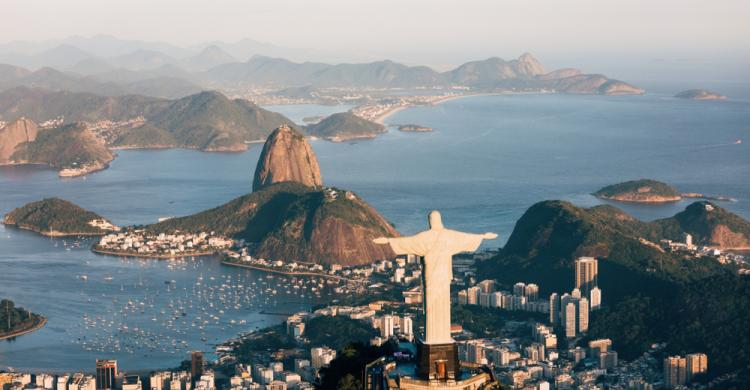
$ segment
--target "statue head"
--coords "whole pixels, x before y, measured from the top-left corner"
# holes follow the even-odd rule
[[[428,221],[431,229],[443,229],[444,227],[442,222],[442,218],[440,212],[436,210],[434,210],[429,213]]]

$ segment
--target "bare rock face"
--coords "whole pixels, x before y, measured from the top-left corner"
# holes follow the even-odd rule
[[[38,125],[29,119],[24,118],[20,118],[0,129],[0,164],[11,162],[11,157],[16,150],[16,147],[21,144],[27,142],[31,142],[36,139],[38,132]]]
[[[517,66],[519,73],[530,76],[542,75],[546,73],[545,69],[541,63],[534,57],[529,53],[525,53],[519,57],[518,61]]]
[[[256,168],[253,184],[253,192],[272,184],[282,182],[296,182],[311,187],[318,188],[322,187],[322,179],[317,159],[311,147],[302,134],[283,124],[271,133],[265,143]]]

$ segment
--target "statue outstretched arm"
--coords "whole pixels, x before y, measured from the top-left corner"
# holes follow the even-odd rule
[[[380,237],[373,240],[374,243],[379,244],[389,244],[394,253],[398,255],[408,255],[408,254],[420,256],[424,256],[427,254],[427,250],[424,238],[417,234],[418,235],[407,237],[400,237],[394,238]]]
[[[473,252],[477,250],[481,244],[482,241],[486,239],[488,240],[497,238],[498,234],[492,233],[476,234],[452,231],[451,240],[455,245],[454,249],[455,253],[464,252]]]

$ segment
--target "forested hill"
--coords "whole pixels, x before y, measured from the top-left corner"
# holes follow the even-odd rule
[[[479,278],[493,278],[510,285],[519,281],[538,283],[543,293],[572,291],[574,282],[573,263],[578,256],[593,256],[599,258],[599,286],[602,290],[603,310],[592,313],[590,336],[611,338],[624,359],[630,359],[644,352],[651,343],[666,342],[668,353],[706,352],[709,357],[709,368],[714,375],[750,366],[750,348],[736,347],[750,345],[750,329],[746,325],[750,314],[750,278],[737,274],[737,265],[721,264],[715,257],[667,251],[657,245],[661,239],[681,240],[683,233],[691,233],[698,244],[718,245],[717,238],[747,238],[750,222],[710,202],[695,202],[673,217],[651,222],[640,221],[612,206],[598,206],[586,209],[561,201],[544,201],[531,206],[518,221],[506,245],[497,256],[478,264]]]

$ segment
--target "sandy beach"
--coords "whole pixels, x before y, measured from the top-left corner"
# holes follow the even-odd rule
[[[463,94],[446,96],[442,98],[438,99],[431,103],[431,105],[438,105],[442,104],[446,102],[470,97],[485,96],[505,95],[510,94],[518,94],[515,92],[495,92],[493,93],[481,93]],[[374,122],[385,125],[385,120],[392,115],[405,109],[415,107],[419,105],[414,104],[412,105],[408,105],[395,107],[385,112],[376,118]]]

